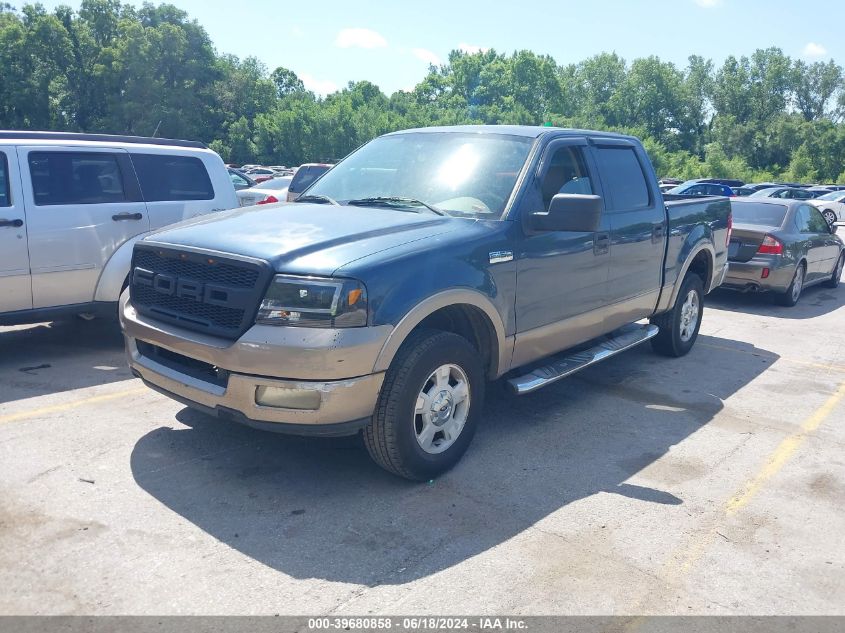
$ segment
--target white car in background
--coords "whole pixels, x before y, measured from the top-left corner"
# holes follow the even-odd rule
[[[290,176],[273,178],[258,184],[251,188],[243,189],[236,192],[241,207],[284,201],[287,199],[288,187],[292,179]]]
[[[827,222],[831,225],[842,220],[845,216],[845,191],[833,191],[808,201],[819,209]]]

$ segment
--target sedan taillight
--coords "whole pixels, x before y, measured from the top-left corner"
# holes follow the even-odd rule
[[[781,255],[783,252],[783,243],[770,235],[766,235],[757,251],[760,254],[772,254]]]
[[[279,201],[276,197],[272,195],[268,195],[267,197],[262,200],[258,201],[257,204],[266,204],[279,202]]]

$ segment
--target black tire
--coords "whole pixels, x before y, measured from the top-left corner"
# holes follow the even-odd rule
[[[843,270],[845,267],[845,251],[840,256],[832,273],[831,279],[824,282],[825,286],[832,288],[837,288],[839,285]]]
[[[453,467],[466,451],[478,426],[484,398],[485,376],[479,353],[466,339],[455,334],[436,330],[420,330],[412,333],[402,346],[387,371],[373,418],[364,429],[363,436],[368,453],[377,464],[389,472],[410,480],[425,481],[438,476]],[[417,439],[418,416],[414,413],[417,400],[434,370],[447,364],[459,367],[466,375],[469,386],[469,407],[463,427],[452,444],[441,453],[434,454],[424,451]]]
[[[651,319],[651,323],[658,326],[660,330],[658,334],[650,340],[654,351],[659,354],[670,357],[681,357],[688,353],[692,348],[697,338],[702,320],[704,303],[704,289],[702,280],[697,274],[691,273],[686,276],[681,286],[675,304],[671,310]],[[681,331],[688,325],[684,320],[684,305],[692,291],[697,294],[697,318],[692,334],[685,341]]]
[[[806,265],[802,262],[797,268],[790,285],[785,292],[776,294],[774,299],[779,305],[787,307],[792,307],[797,304],[803,291],[804,283],[806,275]],[[795,291],[797,283],[801,283],[797,291],[797,296]],[[801,276],[799,282],[799,271]]]
[[[833,211],[829,209],[825,209],[822,213],[824,218],[828,224],[828,225],[833,226],[836,221],[836,215]]]

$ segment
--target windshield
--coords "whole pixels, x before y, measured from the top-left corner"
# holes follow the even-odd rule
[[[358,150],[326,174],[306,194],[327,196],[341,203],[374,197],[414,199],[434,206],[448,214],[466,217],[498,218],[502,213],[532,146],[533,138],[491,134],[439,132],[435,133],[405,133],[377,138]]]
[[[821,195],[816,198],[817,200],[834,201],[838,201],[838,199],[844,196],[843,192],[835,191],[837,192],[832,192]]]
[[[253,187],[255,189],[269,189],[274,190],[287,188],[291,181],[291,177],[283,177],[281,178],[274,178],[263,182],[258,184]]]
[[[741,224],[780,227],[783,223],[787,210],[787,206],[778,204],[760,203],[736,203],[732,205],[732,213],[734,224]]]

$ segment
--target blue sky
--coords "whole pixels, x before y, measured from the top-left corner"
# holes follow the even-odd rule
[[[522,48],[553,56],[559,64],[576,62],[602,51],[614,51],[628,60],[653,54],[683,67],[689,54],[698,54],[720,63],[728,55],[748,55],[758,48],[777,46],[790,56],[811,61],[834,59],[845,63],[845,3],[840,0],[572,0],[488,0],[484,1],[320,0],[314,2],[267,0],[170,0],[204,25],[219,51],[243,57],[253,54],[271,69],[281,65],[294,70],[314,92],[323,94],[344,86],[348,81],[367,79],[377,84],[387,93],[412,87],[425,76],[429,62],[445,61],[451,50],[489,48],[509,53]],[[80,5],[76,0],[42,1],[49,9],[59,4]]]

